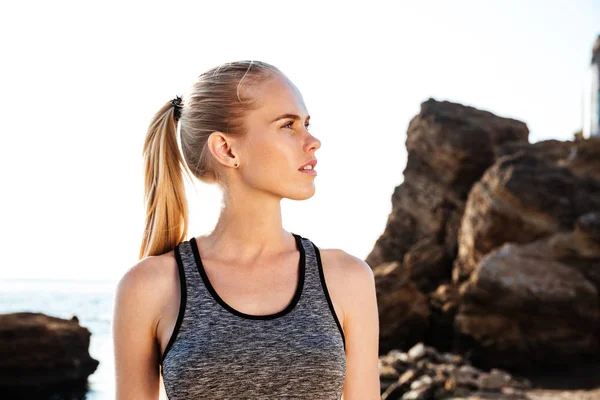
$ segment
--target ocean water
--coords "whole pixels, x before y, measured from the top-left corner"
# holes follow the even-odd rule
[[[52,316],[69,319],[74,315],[78,317],[80,325],[92,331],[89,350],[91,357],[100,362],[98,368],[88,379],[90,389],[87,393],[86,400],[105,400],[114,399],[114,366],[111,322],[113,309],[114,293],[117,282],[99,281],[59,281],[37,280],[0,280],[0,313],[7,313],[27,311],[32,312],[41,312]]]

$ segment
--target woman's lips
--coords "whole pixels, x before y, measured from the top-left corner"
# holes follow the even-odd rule
[[[316,176],[317,174],[316,170],[312,169],[300,169],[299,171],[303,173]]]

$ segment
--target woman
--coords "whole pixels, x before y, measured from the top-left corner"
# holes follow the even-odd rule
[[[152,119],[144,146],[147,206],[146,225],[138,263],[122,276],[116,292],[113,326],[117,399],[158,399],[161,373],[168,399],[339,399],[350,400],[374,400],[380,398],[378,366],[378,318],[373,273],[365,262],[339,249],[319,249],[311,240],[283,229],[280,204],[282,198],[304,200],[315,194],[315,153],[322,143],[309,132],[309,116],[299,91],[280,70],[264,62],[242,61],[223,64],[202,74],[185,99],[178,98],[165,104]],[[210,234],[187,239],[187,210],[183,177],[183,169],[204,182],[217,184],[223,190],[223,206],[216,226]],[[183,158],[175,137],[179,123]]]

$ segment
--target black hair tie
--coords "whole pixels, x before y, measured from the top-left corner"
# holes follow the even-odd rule
[[[178,96],[176,96],[171,102],[171,103],[174,108],[174,117],[176,121],[178,121],[181,115],[181,109],[183,108],[182,101],[182,97]]]

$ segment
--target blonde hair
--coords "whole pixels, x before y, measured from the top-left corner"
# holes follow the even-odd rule
[[[247,88],[257,85],[276,75],[284,76],[279,69],[265,62],[244,60],[219,65],[201,74],[187,95],[183,96],[183,102],[178,121],[175,117],[175,109],[170,99],[151,119],[143,149],[145,177],[145,202],[146,206],[145,229],[143,235],[139,258],[163,254],[171,250],[187,237],[188,219],[188,210],[183,175],[184,170],[206,183],[216,183],[225,191],[224,174],[207,147],[207,140],[212,132],[218,131],[233,135],[244,135],[247,131],[244,122],[244,117],[247,111],[259,107],[258,99],[253,99],[248,92]],[[179,149],[176,136],[178,122],[180,129],[181,153]]]

